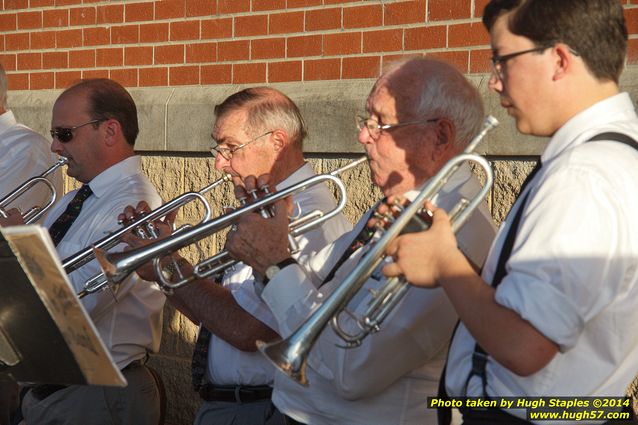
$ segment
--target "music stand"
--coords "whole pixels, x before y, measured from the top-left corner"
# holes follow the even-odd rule
[[[108,351],[99,337],[96,329],[77,297],[64,271],[48,233],[43,227],[32,225],[0,228],[0,369],[0,379],[8,379],[25,383],[78,384],[117,386],[126,386],[126,381],[114,363]]]

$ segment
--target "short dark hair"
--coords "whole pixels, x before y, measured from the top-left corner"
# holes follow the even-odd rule
[[[251,131],[268,131],[278,128],[285,130],[295,146],[301,149],[303,141],[307,135],[305,123],[297,105],[289,98],[278,90],[268,87],[254,87],[245,89],[231,95],[221,103],[215,106],[214,113],[218,120],[224,115],[237,110],[247,110],[247,123]]]
[[[592,74],[600,80],[612,80],[618,83],[624,64],[626,53],[628,36],[622,6],[618,0],[491,0],[484,9],[483,23],[490,32],[496,20],[505,13],[513,12],[508,22],[508,30],[514,34],[528,38],[539,47],[550,47],[559,42],[567,44],[579,54]]]
[[[118,83],[110,79],[102,78],[81,80],[67,89],[62,95],[79,91],[86,91],[89,107],[88,112],[92,119],[98,120],[115,119],[120,123],[124,137],[130,146],[134,146],[139,130],[137,111],[135,103],[130,94],[125,88]]]

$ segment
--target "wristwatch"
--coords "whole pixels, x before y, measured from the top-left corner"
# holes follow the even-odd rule
[[[287,266],[293,264],[297,264],[296,259],[289,257],[274,265],[269,266],[265,271],[265,275],[263,281],[264,285],[268,283],[277,273]]]

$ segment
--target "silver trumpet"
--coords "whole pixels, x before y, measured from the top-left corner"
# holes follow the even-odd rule
[[[378,241],[372,245],[353,270],[300,327],[286,339],[268,343],[257,341],[257,347],[277,368],[302,385],[308,385],[305,371],[309,353],[317,339],[327,324],[331,323],[336,332],[346,343],[346,348],[359,345],[366,336],[379,330],[381,323],[407,292],[410,284],[403,278],[392,278],[387,280],[384,287],[379,290],[376,298],[370,305],[363,318],[357,321],[362,332],[350,335],[338,326],[339,315],[343,313],[350,314],[346,309],[347,305],[385,258],[384,252],[388,244],[404,231],[406,226],[415,224],[413,218],[422,210],[424,201],[431,199],[441,190],[448,180],[465,161],[472,161],[481,166],[486,174],[486,183],[471,201],[464,199],[457,204],[449,214],[454,232],[458,231],[484,199],[493,183],[493,173],[487,160],[480,156],[471,154],[488,131],[498,125],[498,120],[488,115],[480,133],[472,139],[463,153],[453,158],[445,164],[439,172],[421,187],[418,195],[408,207],[401,213]],[[423,231],[429,227],[426,223],[422,223]]]
[[[139,237],[146,239],[153,239],[158,237],[154,224],[155,221],[164,217],[191,202],[200,201],[205,209],[204,214],[199,223],[203,223],[211,219],[212,212],[209,204],[204,195],[218,186],[231,180],[231,175],[225,174],[224,176],[201,189],[199,192],[186,192],[146,214],[128,223],[120,223],[123,227],[94,243],[90,246],[68,257],[62,261],[62,265],[68,275],[95,258],[94,247],[106,251],[121,243],[122,237],[127,233],[132,232]],[[79,298],[105,289],[108,285],[108,281],[102,272],[86,281],[83,290],[78,293]],[[184,225],[175,231],[179,232],[193,225]]]
[[[43,184],[48,188],[50,193],[48,200],[45,205],[41,206],[36,205],[32,207],[26,212],[21,214],[25,224],[30,224],[39,220],[46,211],[55,203],[57,196],[57,192],[54,186],[46,177],[54,172],[59,168],[67,164],[68,160],[66,157],[59,157],[58,161],[52,166],[40,175],[27,180],[22,184],[0,200],[0,217],[4,218],[8,218],[7,210],[9,205],[38,184]]]
[[[244,205],[215,219],[203,223],[169,237],[123,253],[106,253],[101,249],[95,249],[95,254],[107,278],[111,284],[117,284],[121,282],[131,273],[149,261],[153,261],[159,279],[158,283],[162,289],[168,292],[185,285],[195,280],[207,277],[222,271],[236,263],[229,253],[225,251],[218,254],[195,265],[193,274],[189,276],[180,276],[181,281],[171,282],[164,279],[160,264],[161,258],[213,234],[235,223],[242,215],[257,211],[261,212],[268,209],[276,202],[287,197],[304,191],[313,186],[331,181],[335,184],[340,194],[339,200],[334,209],[325,212],[317,210],[308,213],[290,223],[289,235],[293,238],[313,229],[340,213],[347,203],[346,188],[342,181],[336,176],[366,161],[368,157],[364,156],[338,169],[326,174],[317,175],[277,192],[269,194],[249,204]]]

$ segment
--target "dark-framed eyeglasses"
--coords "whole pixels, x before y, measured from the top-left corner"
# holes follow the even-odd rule
[[[71,141],[74,136],[73,132],[77,129],[87,125],[100,123],[106,121],[106,119],[95,119],[88,122],[78,125],[71,127],[57,127],[50,130],[50,134],[53,139],[56,139],[62,143],[67,143]]]
[[[520,51],[504,55],[493,55],[491,58],[494,74],[500,79],[498,80],[503,80],[504,75],[503,72],[503,65],[509,60],[516,57],[524,54],[531,53],[541,52],[549,48],[548,46],[539,47]]]
[[[381,132],[408,125],[423,124],[435,122],[439,120],[439,118],[429,119],[423,119],[399,123],[391,124],[379,124],[375,119],[356,116],[355,119],[357,128],[360,132],[364,128],[366,128],[369,134],[372,139],[377,140],[380,136]]]
[[[221,155],[225,159],[229,161],[233,158],[234,153],[257,140],[271,134],[275,131],[269,131],[256,137],[246,142],[234,147],[228,148],[223,147],[219,144],[211,148],[211,153],[213,157],[217,157],[217,155]]]

